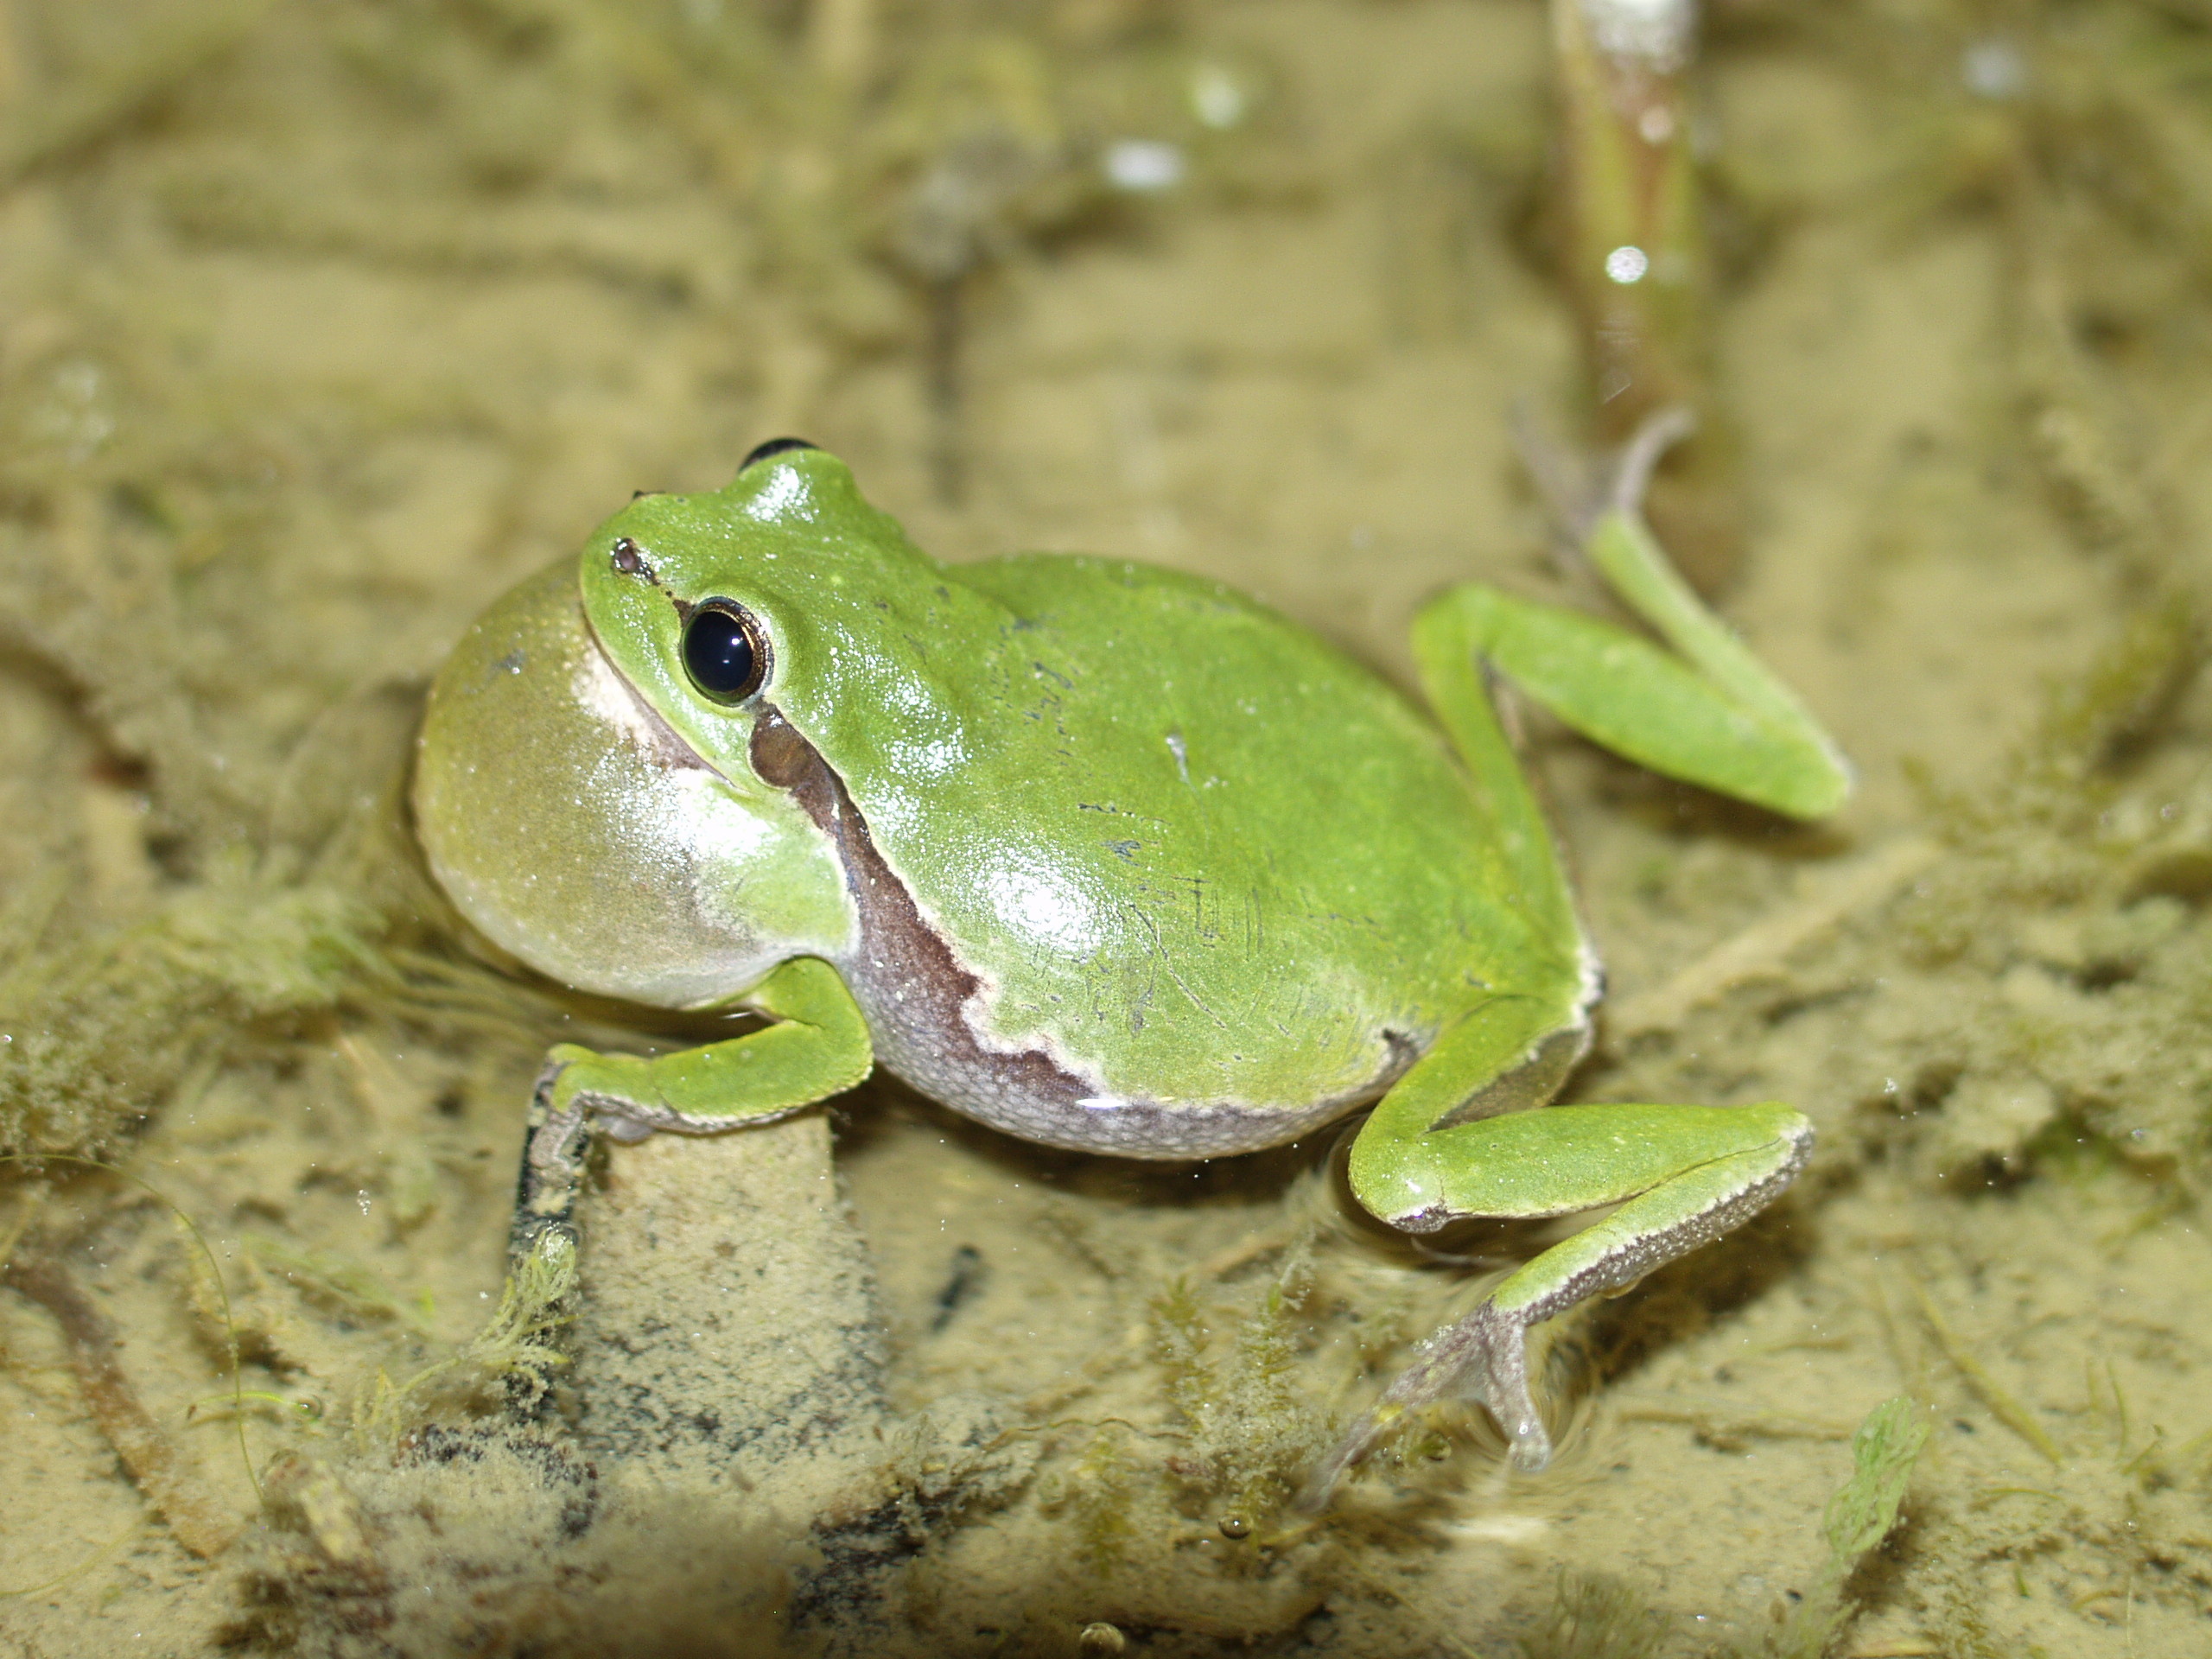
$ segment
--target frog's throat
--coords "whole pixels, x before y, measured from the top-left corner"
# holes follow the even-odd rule
[[[787,791],[839,853],[857,912],[859,946],[839,967],[867,1017],[880,1058],[911,1085],[972,1118],[1033,1142],[1137,1158],[1203,1158],[1281,1144],[1376,1096],[1414,1057],[1394,1046],[1386,1071],[1352,1094],[1287,1109],[1236,1103],[1172,1103],[1122,1098],[1046,1050],[996,1048],[983,1041],[968,1017],[985,987],[980,976],[963,965],[882,855],[842,780],[810,742],[772,705],[763,703],[752,735],[748,759],[760,780]]]

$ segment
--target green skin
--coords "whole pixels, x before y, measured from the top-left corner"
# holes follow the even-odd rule
[[[722,492],[640,497],[567,561],[517,588],[475,624],[438,677],[421,737],[413,800],[430,866],[469,920],[522,961],[575,987],[658,1006],[752,1011],[771,1022],[745,1036],[652,1059],[557,1047],[539,1093],[527,1164],[549,1180],[572,1177],[589,1121],[616,1137],[720,1131],[775,1119],[856,1085],[877,1060],[952,1108],[1030,1141],[1141,1158],[1188,1160],[1279,1144],[1374,1101],[1349,1154],[1352,1192],[1377,1217],[1416,1232],[1468,1217],[1546,1217],[1618,1205],[1607,1218],[1541,1253],[1427,1346],[1314,1475],[1313,1501],[1410,1412],[1456,1391],[1477,1392],[1510,1436],[1517,1465],[1541,1468],[1551,1446],[1527,1384],[1526,1328],[1734,1228],[1784,1187],[1810,1154],[1810,1125],[1787,1106],[1546,1105],[1587,1044],[1599,977],[1546,824],[1486,691],[1495,672],[1586,735],[1655,769],[1800,818],[1830,811],[1849,791],[1848,771],[1815,724],[1674,575],[1624,495],[1592,520],[1587,556],[1671,650],[1592,618],[1465,585],[1430,603],[1414,625],[1419,671],[1438,723],[1320,639],[1221,585],[1125,562],[1029,555],[949,567],[914,548],[830,454],[802,447],[752,461]],[[709,694],[686,667],[685,627],[706,601],[747,617],[766,678],[739,697]]]

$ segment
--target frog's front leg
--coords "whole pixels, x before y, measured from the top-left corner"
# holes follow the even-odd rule
[[[536,1234],[567,1220],[584,1158],[589,1122],[595,1117],[617,1141],[636,1141],[657,1131],[707,1135],[769,1122],[857,1085],[873,1069],[873,1046],[864,1018],[836,969],[821,960],[806,957],[783,963],[730,1006],[764,1014],[775,1023],[734,1039],[653,1058],[603,1054],[570,1044],[551,1049],[534,1092],[512,1236],[513,1248],[525,1255]]]
[[[1811,1155],[1813,1128],[1802,1114],[1777,1103],[1730,1109],[1675,1105],[1598,1104],[1532,1109],[1440,1128],[1431,1127],[1434,1099],[1480,1087],[1464,1070],[1484,1058],[1475,1047],[1440,1045],[1437,1058],[1463,1075],[1452,1081],[1421,1077],[1417,1065],[1364,1126],[1351,1153],[1350,1175],[1355,1196],[1376,1214],[1402,1227],[1425,1231],[1460,1216],[1535,1219],[1618,1204],[1607,1217],[1546,1250],[1510,1275],[1467,1317],[1431,1338],[1425,1353],[1358,1421],[1315,1475],[1307,1498],[1318,1503],[1341,1475],[1414,1411],[1471,1387],[1510,1439],[1515,1465],[1533,1471],[1549,1461],[1552,1443],[1529,1389],[1526,1330],[1586,1298],[1630,1284],[1665,1262],[1729,1232],[1781,1193]]]

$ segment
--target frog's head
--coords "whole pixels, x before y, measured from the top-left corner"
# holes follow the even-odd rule
[[[811,447],[763,445],[724,491],[640,497],[594,535],[578,563],[566,559],[511,591],[474,625],[440,671],[419,741],[412,804],[430,868],[467,918],[495,943],[533,967],[576,987],[660,1006],[701,1006],[743,990],[775,962],[799,953],[836,957],[851,944],[853,909],[836,849],[790,792],[758,775],[749,746],[779,690],[818,644],[819,626],[873,614],[880,569],[911,575],[931,568],[889,519],[861,501],[844,466]]]
[[[919,612],[942,604],[939,568],[907,541],[897,522],[863,500],[846,465],[825,452],[796,440],[777,440],[752,452],[729,486],[707,494],[644,494],[595,531],[581,560],[582,603],[593,632],[615,669],[677,734],[725,773],[747,771],[751,739],[763,709],[775,709],[800,721],[826,702],[868,702],[868,724],[890,720],[918,676],[915,637],[934,631]]]

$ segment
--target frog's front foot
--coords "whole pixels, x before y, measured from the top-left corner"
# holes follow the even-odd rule
[[[534,1085],[519,1181],[512,1241],[518,1261],[526,1255],[535,1236],[548,1227],[569,1222],[594,1130],[619,1143],[637,1143],[662,1128],[680,1127],[660,1120],[676,1116],[629,1098],[623,1084],[648,1078],[650,1063],[625,1056],[603,1056],[577,1045],[559,1045],[551,1049]]]
[[[521,1282],[531,1264],[544,1252],[556,1236],[572,1249],[575,1243],[575,1210],[588,1149],[588,1127],[585,1109],[558,1089],[567,1063],[557,1048],[550,1054],[533,1086],[507,1239],[511,1283]]]
[[[588,1052],[564,1046],[551,1050],[533,1088],[510,1236],[510,1260],[518,1266],[531,1258],[541,1236],[551,1230],[570,1230],[576,1195],[588,1148],[588,1103],[559,1085],[576,1055]]]
[[[1357,1420],[1314,1473],[1299,1499],[1300,1507],[1311,1511],[1323,1508],[1339,1479],[1414,1414],[1453,1396],[1472,1394],[1484,1405],[1510,1440],[1510,1460],[1523,1473],[1541,1471],[1552,1459],[1553,1446],[1548,1430],[1534,1402],[1528,1379],[1525,1319],[1501,1308],[1492,1298],[1428,1340],[1421,1358],[1395,1380],[1373,1406]]]

